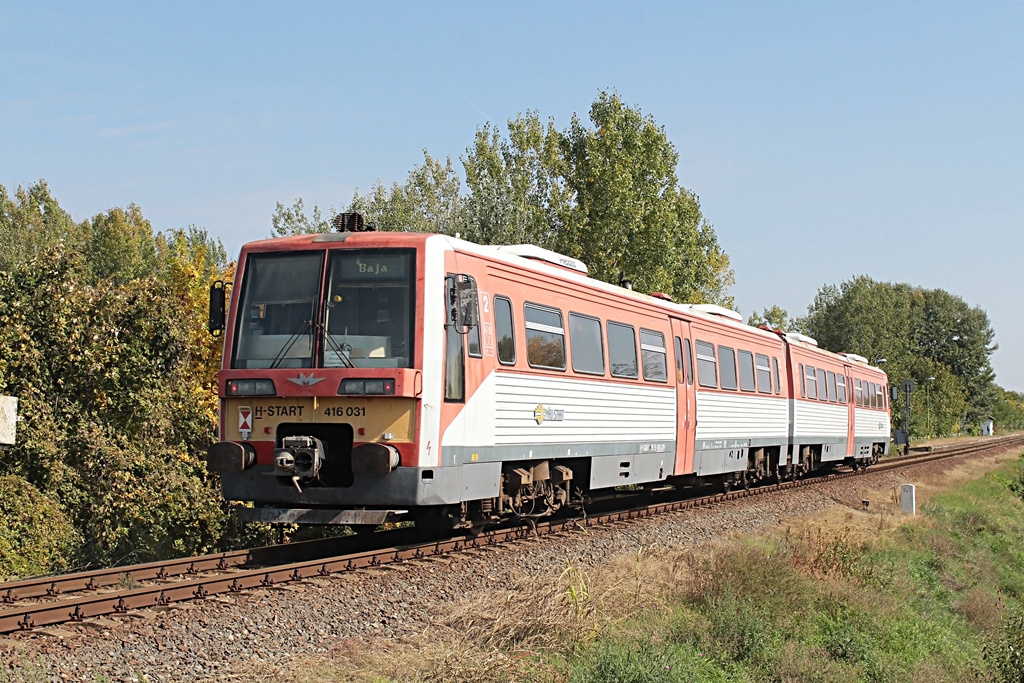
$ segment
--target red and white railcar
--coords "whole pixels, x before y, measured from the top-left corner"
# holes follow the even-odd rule
[[[841,460],[867,462],[888,447],[888,416],[875,391],[886,384],[882,371],[774,333],[745,326],[735,313],[717,307],[682,305],[591,279],[579,261],[530,246],[481,246],[446,236],[415,233],[343,232],[258,241],[242,247],[228,321],[218,318],[224,289],[214,290],[210,329],[224,329],[220,441],[210,449],[207,467],[220,473],[225,497],[255,505],[242,511],[243,519],[282,522],[376,524],[405,517],[464,525],[480,524],[508,515],[544,515],[590,492],[617,487],[747,483]],[[802,364],[826,372],[825,387],[847,387],[845,423],[837,401],[812,405],[793,369]],[[830,385],[829,372],[843,374],[840,383]],[[861,429],[862,414],[875,421]]]

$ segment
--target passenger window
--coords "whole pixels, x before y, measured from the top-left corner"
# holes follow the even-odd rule
[[[644,379],[650,381],[667,382],[667,351],[665,345],[664,337],[662,333],[640,328],[641,357],[643,368]]]
[[[735,391],[737,388],[737,376],[736,367],[735,352],[731,347],[718,346],[718,354],[720,369],[721,388]]]
[[[738,351],[740,378],[740,387],[742,391],[754,392],[756,388],[754,361],[752,352],[742,350]]]
[[[504,297],[495,296],[493,300],[497,342],[497,354],[499,362],[504,365],[514,365],[516,361],[516,353],[513,330],[512,304],[510,300]]]
[[[772,379],[768,361],[768,356],[764,354],[756,354],[757,389],[759,393],[768,394],[772,393]]]
[[[863,397],[862,384],[860,379],[854,379],[854,384],[855,402],[857,406],[863,406]]]
[[[801,396],[802,398],[806,397],[806,392],[805,387],[806,383],[805,376],[805,369],[803,364],[799,364],[800,374],[800,384]]]
[[[807,364],[806,369],[807,398],[812,399],[817,399],[818,396],[817,391],[817,385],[815,368]]]
[[[837,402],[837,389],[836,374],[830,370],[827,374],[828,401],[833,403]]]
[[[684,385],[685,377],[683,368],[682,347],[681,338],[677,336],[674,337],[675,358],[677,378],[677,384]]]
[[[565,359],[565,342],[561,311],[526,303],[524,307],[528,362],[531,367],[564,370],[566,366]]]
[[[778,395],[781,393],[781,388],[779,368],[779,363],[777,357],[772,357],[773,365],[773,370],[775,386],[775,394]]]
[[[603,341],[602,337],[601,324],[599,319],[570,312],[569,318],[570,326],[570,347],[573,371],[581,373],[603,375],[605,371]]]
[[[635,335],[634,328],[620,323],[607,322],[607,334],[609,341],[609,353],[610,367],[612,376],[635,379],[639,377],[637,359]]]
[[[687,384],[692,386],[694,381],[693,374],[693,360],[691,350],[690,339],[685,340],[685,362],[686,378]]]
[[[841,404],[846,404],[848,400],[845,377],[842,375],[836,375],[837,395],[838,399]]]
[[[826,378],[826,370],[818,368],[817,371],[817,378],[818,382],[817,387],[818,395],[818,399],[822,401],[828,401]]]
[[[718,388],[717,375],[717,363],[713,344],[697,340],[696,345],[698,380],[699,385],[703,387],[714,388]]]

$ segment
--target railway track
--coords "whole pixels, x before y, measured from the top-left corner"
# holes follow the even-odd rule
[[[524,538],[569,532],[575,529],[649,517],[670,512],[714,505],[722,502],[856,476],[858,472],[844,471],[817,477],[682,500],[670,500],[582,517],[541,522],[534,525],[486,532],[474,537],[461,537],[415,542],[415,529],[274,546],[21,581],[0,584],[0,634],[31,629],[205,598],[213,595],[274,586],[338,573],[442,556],[465,550],[499,545]],[[875,472],[988,451],[1024,446],[1024,434],[960,443],[882,460],[869,470]],[[389,547],[378,547],[385,540]]]

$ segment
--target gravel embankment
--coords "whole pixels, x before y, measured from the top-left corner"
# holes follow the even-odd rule
[[[514,549],[482,550],[380,570],[367,570],[228,597],[220,597],[117,617],[0,637],[0,681],[150,681],[215,680],[252,662],[280,664],[326,652],[340,639],[385,636],[396,639],[423,631],[437,615],[447,613],[468,589],[509,585],[525,572],[558,572],[569,561],[581,567],[595,566],[639,545],[694,547],[732,535],[766,532],[787,519],[817,515],[839,504],[859,511],[862,497],[875,497],[899,484],[942,473],[950,465],[940,461],[896,472],[877,472],[823,485],[719,504],[713,508],[684,511],[659,518],[552,538],[520,542]]]

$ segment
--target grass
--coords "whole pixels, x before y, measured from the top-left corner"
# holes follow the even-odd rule
[[[319,681],[549,681],[553,682],[740,681],[928,681],[932,683],[963,681],[1024,682],[1024,458],[1005,463],[986,473],[977,468],[919,483],[920,515],[909,519],[898,515],[898,498],[885,503],[890,491],[878,491],[871,512],[852,507],[812,520],[797,520],[775,534],[692,550],[636,547],[609,564],[586,569],[570,562],[561,573],[523,577],[503,590],[473,593],[425,633],[404,643],[359,641],[341,644],[330,656],[292,671],[267,670],[266,680]]]

